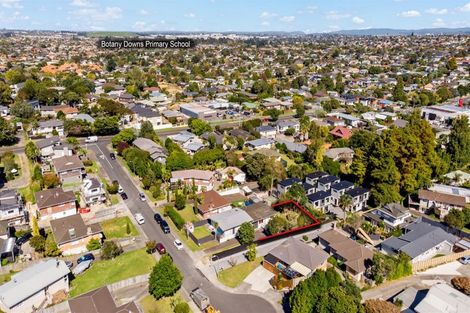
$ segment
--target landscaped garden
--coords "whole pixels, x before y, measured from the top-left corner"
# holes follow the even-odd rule
[[[121,254],[114,259],[108,260],[95,261],[88,270],[71,281],[71,285],[70,298],[105,285],[110,284],[132,277],[145,274],[150,273],[156,261],[153,256],[149,254],[143,249],[139,249]]]
[[[140,234],[128,216],[118,217],[108,220],[104,221],[100,223],[104,234],[107,239],[118,238],[137,236]]]

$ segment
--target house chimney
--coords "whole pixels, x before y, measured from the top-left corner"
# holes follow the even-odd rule
[[[74,238],[76,234],[75,231],[75,229],[73,228],[71,228],[67,231],[69,232],[69,236],[72,238]]]
[[[90,226],[88,226],[87,229],[87,235],[91,235],[92,234],[92,230]]]

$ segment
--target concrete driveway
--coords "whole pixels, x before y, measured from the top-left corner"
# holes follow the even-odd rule
[[[267,291],[272,289],[271,285],[270,285],[269,281],[274,275],[274,274],[270,272],[262,266],[260,265],[252,272],[245,278],[244,282],[250,285],[252,290],[257,291],[263,293]]]
[[[458,270],[463,266],[459,261],[455,261],[446,264],[440,265],[422,272],[419,272],[418,275],[442,275],[446,276],[453,275],[458,276],[463,274]]]

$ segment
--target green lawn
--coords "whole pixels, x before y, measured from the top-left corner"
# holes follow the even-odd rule
[[[91,166],[86,166],[85,170],[86,170],[87,173],[93,173],[97,174],[99,171],[99,166],[96,161],[93,160]]]
[[[173,306],[181,302],[185,302],[181,295],[178,293],[171,297],[166,297],[156,301],[152,295],[148,295],[143,298],[139,303],[143,309],[144,313],[169,313],[174,312]]]
[[[119,196],[116,194],[110,194],[110,196],[111,204],[114,205],[118,204],[120,200],[119,201]]]
[[[194,213],[193,206],[192,204],[186,204],[185,208],[182,210],[178,210],[176,209],[181,216],[185,221],[191,221],[191,222],[200,220],[196,214]]]
[[[34,203],[36,202],[34,193],[31,187],[32,186],[28,186],[18,189],[19,192],[24,198],[27,202]]]
[[[219,272],[218,277],[219,281],[225,285],[229,287],[234,288],[241,284],[244,279],[259,265],[260,265],[263,257],[258,257],[255,261],[251,262],[246,262],[238,264],[232,267]]]
[[[139,232],[138,231],[130,219],[126,216],[122,217],[118,217],[100,223],[103,230],[103,232],[107,239],[116,238],[120,238],[132,236],[138,236]],[[129,224],[130,232],[128,235],[127,231],[127,224]]]
[[[207,227],[205,226],[199,226],[194,229],[193,235],[197,238],[199,239],[211,235],[211,233]]]
[[[11,271],[9,273],[3,274],[0,275],[0,285],[2,285],[7,282],[11,280],[11,276],[15,274],[17,272]]]
[[[89,269],[83,274],[75,278],[71,283],[71,287],[70,298],[105,285],[110,284],[132,277],[149,273],[152,269],[156,261],[152,255],[146,253],[144,249],[140,249],[124,253],[113,260],[107,260],[95,261]]]

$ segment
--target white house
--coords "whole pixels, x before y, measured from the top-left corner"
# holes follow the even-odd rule
[[[0,189],[0,221],[9,221],[9,223],[15,223],[20,222],[24,215],[23,206],[23,202],[20,194],[16,190],[10,189]]]
[[[274,139],[276,135],[276,128],[273,127],[268,125],[264,125],[256,128],[256,131],[259,132],[260,136],[263,138],[269,138]]]
[[[246,175],[242,170],[237,167],[229,166],[218,171],[221,180],[226,180],[231,178],[234,181],[240,184],[241,184],[245,183],[246,179]]]
[[[262,139],[257,139],[249,141],[248,140],[245,144],[248,148],[250,150],[271,149],[272,147],[274,142],[272,139],[268,138],[260,138]]]
[[[56,259],[50,259],[33,265],[18,273],[13,275],[10,281],[0,286],[0,310],[10,313],[30,313],[41,307],[44,307],[51,302],[54,295],[59,292],[69,292],[69,281],[68,276],[70,272],[64,261]]]
[[[277,132],[279,133],[283,133],[290,128],[292,128],[295,130],[295,134],[296,133],[300,131],[300,124],[298,121],[292,120],[281,120],[277,122]]]
[[[244,210],[237,208],[231,210],[215,214],[210,217],[210,222],[213,227],[214,225],[217,240],[221,243],[236,237],[238,230],[243,223],[248,222],[252,223],[253,219]]]
[[[87,205],[103,202],[106,200],[105,191],[103,187],[103,185],[98,179],[94,178],[88,178],[83,180],[81,187],[81,192],[84,198]]]
[[[33,127],[31,131],[32,135],[50,137],[54,135],[53,132],[56,131],[58,136],[64,136],[64,125],[63,121],[59,120],[51,119],[52,120],[43,121],[39,122],[37,127]]]
[[[400,204],[396,203],[391,203],[376,209],[370,212],[364,213],[364,218],[376,226],[381,220],[384,224],[386,229],[391,230],[404,224],[411,218],[411,214],[409,210],[405,208]]]
[[[367,202],[369,198],[371,192],[367,189],[359,186],[353,188],[346,191],[345,194],[349,195],[352,199],[352,204],[349,209],[352,212],[357,212],[362,210],[367,207]]]

